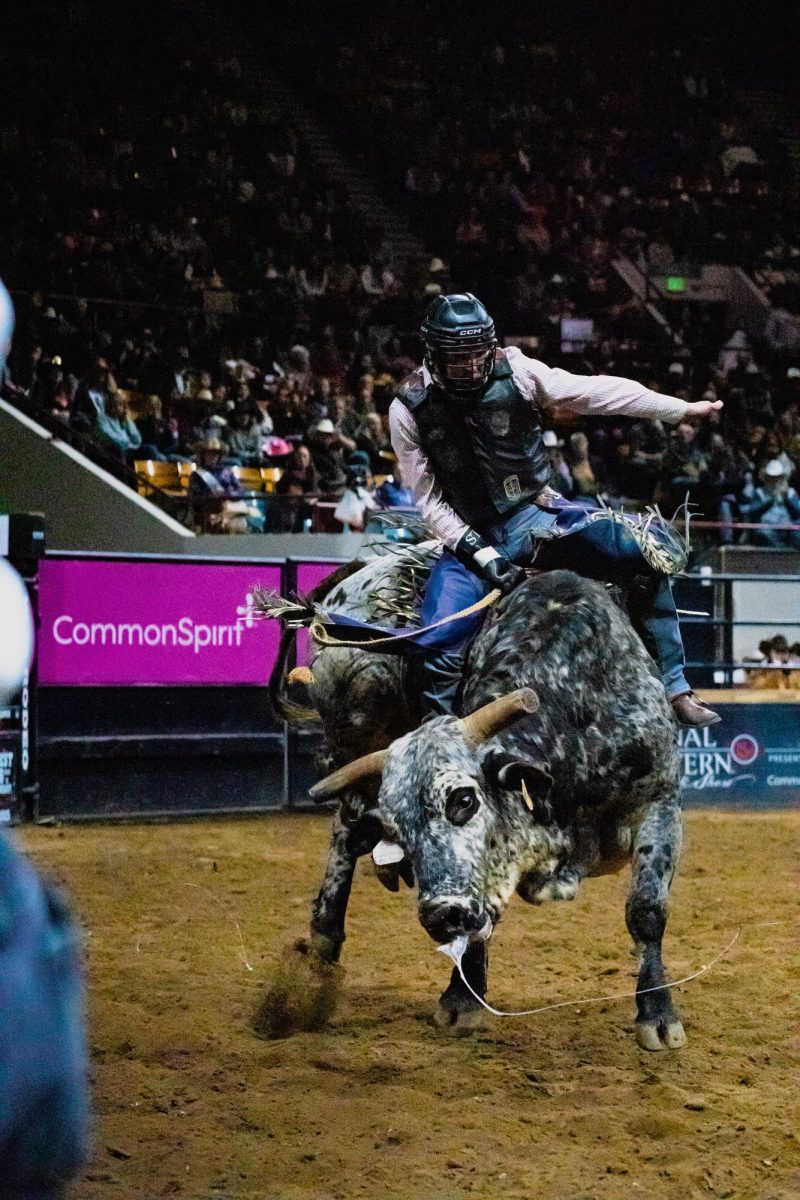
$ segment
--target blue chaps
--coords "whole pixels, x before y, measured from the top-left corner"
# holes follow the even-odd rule
[[[544,569],[568,569],[588,578],[629,586],[636,578],[645,578],[648,584],[637,592],[637,603],[630,615],[635,628],[657,666],[669,698],[691,691],[684,674],[685,660],[678,620],[669,577],[655,571],[645,558],[628,525],[616,520],[604,519],[588,520],[587,512],[567,504],[558,516],[531,504],[481,532],[516,564]],[[421,635],[413,647],[426,653],[417,663],[424,703],[429,712],[452,712],[467,646],[484,620],[482,612]],[[470,606],[487,594],[491,586],[464,566],[446,549],[431,573],[422,608],[420,621],[423,628]]]

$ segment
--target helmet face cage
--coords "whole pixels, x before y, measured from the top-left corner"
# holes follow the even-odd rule
[[[494,323],[481,302],[470,293],[441,296],[432,302],[427,311],[421,329],[425,350],[424,362],[435,384],[450,394],[469,396],[480,392],[485,386],[494,369],[496,346]]]
[[[464,336],[423,326],[422,332],[425,346],[425,364],[435,383],[445,391],[468,394],[482,390],[494,369],[496,346],[493,326],[479,331],[475,330]]]

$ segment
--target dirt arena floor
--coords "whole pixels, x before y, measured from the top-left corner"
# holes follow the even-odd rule
[[[448,1039],[429,1020],[449,967],[417,924],[412,894],[390,895],[361,866],[355,882],[340,1004],[329,1030],[269,1042],[254,1037],[249,1022],[283,948],[305,930],[327,842],[328,819],[314,815],[166,825],[32,828],[19,838],[37,863],[67,887],[86,930],[96,1128],[94,1155],[69,1200],[188,1198],[451,1200],[461,1196],[538,1200],[743,1198],[769,1200],[800,1195],[797,1093],[797,1014],[792,1005],[798,892],[795,856],[800,814],[691,813],[664,954],[672,979],[688,974],[710,960],[742,926],[738,943],[708,975],[677,990],[689,1044],[677,1053],[650,1054],[633,1041],[633,1000],[569,1007],[522,1019],[496,1019],[470,1039]],[[500,1008],[517,1008],[629,990],[635,980],[623,915],[628,873],[587,883],[574,904],[513,905],[493,943],[490,1000]]]

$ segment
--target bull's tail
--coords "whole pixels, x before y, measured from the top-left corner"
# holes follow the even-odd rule
[[[288,668],[295,644],[295,628],[287,627],[282,630],[277,658],[269,679],[268,690],[268,698],[273,714],[277,720],[284,721],[295,727],[302,727],[318,722],[320,718],[316,709],[298,703],[290,699],[285,690]]]
[[[341,566],[305,596],[299,596],[294,600],[287,600],[275,592],[264,589],[256,589],[254,593],[254,608],[268,617],[281,620],[284,625],[280,639],[278,655],[268,683],[268,698],[275,719],[300,727],[318,722],[320,718],[315,708],[299,704],[288,697],[285,689],[289,665],[293,655],[296,629],[308,628],[317,615],[317,605],[342,581],[359,570],[365,565],[363,561],[355,560]]]

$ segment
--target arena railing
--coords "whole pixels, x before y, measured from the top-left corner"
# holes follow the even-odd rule
[[[700,627],[712,630],[715,636],[715,652],[713,658],[688,659],[686,665],[688,670],[711,670],[724,676],[716,685],[729,688],[734,686],[734,671],[752,671],[764,669],[766,665],[754,659],[737,658],[734,652],[734,633],[736,629],[791,630],[800,629],[800,574],[780,574],[721,572],[692,572],[683,578],[712,591],[713,599],[712,610],[708,615],[697,613],[681,616],[681,626]],[[733,616],[736,609],[735,586],[749,583],[772,587],[780,585],[797,589],[797,613],[794,619],[774,616],[764,619],[750,619]]]

